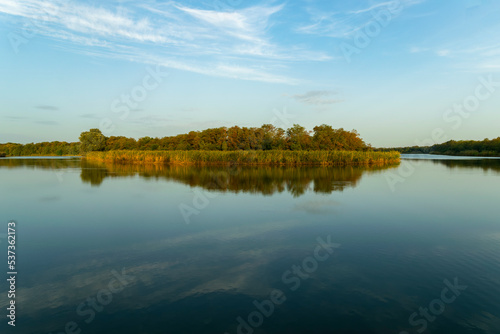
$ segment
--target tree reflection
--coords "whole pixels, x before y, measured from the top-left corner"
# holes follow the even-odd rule
[[[81,158],[37,158],[0,158],[0,168],[17,168],[21,167],[31,169],[41,168],[42,169],[59,169],[76,168],[80,168],[81,162]]]
[[[270,195],[287,191],[295,197],[300,196],[311,188],[314,192],[327,194],[336,191],[342,191],[347,188],[356,186],[364,173],[371,173],[394,167],[395,166],[348,166],[344,167],[278,166],[189,166],[154,164],[114,164],[90,162],[84,159],[75,158],[45,159],[36,158],[20,159],[1,158],[0,163],[0,168],[64,169],[73,169],[80,170],[80,178],[84,183],[88,183],[92,186],[100,186],[106,178],[118,178],[138,176],[149,179],[173,181],[185,184],[193,187],[198,186],[210,191],[254,193]]]
[[[145,178],[161,179],[183,183],[192,187],[198,186],[210,191],[257,193],[267,195],[288,191],[295,197],[302,195],[309,189],[319,193],[330,193],[334,191],[342,191],[348,187],[355,187],[364,173],[377,171],[389,168],[377,166],[369,167],[313,167],[257,166],[190,166],[143,164],[139,165],[127,164],[109,164],[90,162],[82,160],[81,180],[92,185],[100,185],[106,177],[126,177],[138,175]]]
[[[500,173],[500,159],[469,159],[467,160],[431,160],[436,164],[444,165],[450,169],[466,168],[469,169],[481,169],[485,172],[491,171],[496,173]]]

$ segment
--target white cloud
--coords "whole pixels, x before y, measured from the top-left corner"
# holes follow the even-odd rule
[[[262,33],[268,25],[268,21],[271,15],[283,9],[284,5],[269,7],[254,7],[232,12],[223,12],[212,10],[204,10],[189,8],[181,6],[177,6],[177,8],[200,20],[222,29],[228,29],[255,34]]]
[[[454,67],[462,71],[466,72],[481,73],[487,71],[496,71],[500,69],[500,44],[496,43],[491,43],[491,41],[486,42],[476,39],[471,39],[467,41],[462,41],[455,43],[448,43],[439,47],[434,48],[431,52],[440,57],[451,57],[455,60]]]
[[[498,59],[494,59],[478,64],[477,68],[481,71],[493,71],[495,72],[500,71],[500,58]]]
[[[296,31],[300,33],[317,35],[336,38],[352,38],[355,33],[374,21],[373,13],[384,10],[390,10],[393,18],[405,8],[425,2],[427,0],[396,0],[394,1],[388,1],[380,3],[363,8],[353,10],[337,12],[329,12],[322,11],[312,8],[308,8],[312,23],[298,27]]]
[[[446,49],[442,49],[444,50],[440,50],[436,51],[436,54],[441,57],[444,57],[450,55],[451,51]]]
[[[415,46],[410,48],[410,53],[420,53],[425,52],[430,50],[428,48],[416,47]]]
[[[387,8],[388,7],[397,6],[399,2],[395,1],[386,1],[388,2],[384,2],[373,5],[369,7],[357,10],[352,11],[348,12],[351,14],[355,14],[355,15],[373,11],[375,9],[383,7]]]
[[[312,51],[299,47],[277,45],[269,36],[270,19],[272,15],[282,10],[284,5],[273,6],[259,5],[239,10],[222,11],[192,8],[174,2],[147,4],[128,3],[127,9],[105,3],[98,7],[72,1],[52,0],[0,0],[0,16],[21,17],[33,27],[37,35],[48,37],[54,41],[54,46],[69,51],[148,63],[153,61],[169,67],[209,75],[248,80],[283,83],[297,83],[297,80],[275,73],[280,69],[286,69],[288,64],[281,61],[323,61],[331,59],[325,53]],[[226,65],[229,58],[233,65]]]

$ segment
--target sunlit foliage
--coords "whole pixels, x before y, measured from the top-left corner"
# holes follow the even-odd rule
[[[295,124],[286,130],[270,124],[265,124],[260,127],[243,127],[235,126],[228,128],[224,127],[212,128],[201,131],[192,131],[188,133],[160,138],[144,137],[139,139],[129,138],[122,136],[104,136],[99,129],[92,129],[81,133],[78,143],[55,142],[33,143],[23,145],[10,143],[0,145],[0,156],[3,152],[7,156],[56,155],[78,155],[93,151],[129,150],[168,151],[180,150],[185,151],[233,151],[246,150],[261,151],[278,150],[301,151],[341,150],[362,151],[371,151],[371,146],[366,144],[355,130],[347,131],[341,128],[337,129],[325,124],[314,127],[312,131],[307,131],[303,126]]]
[[[389,164],[398,163],[400,157],[399,152],[350,151],[295,151],[277,150],[261,151],[250,150],[228,151],[181,150],[169,151],[155,151],[123,150],[124,151],[89,152],[86,156],[86,160],[95,161],[121,163],[148,163],[171,164],[233,164],[256,165],[262,164],[271,165],[357,165],[382,164]]]

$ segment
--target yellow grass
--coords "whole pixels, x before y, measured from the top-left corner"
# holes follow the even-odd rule
[[[216,164],[263,165],[333,165],[337,166],[350,165],[395,164],[400,162],[400,153],[395,151],[388,152],[360,151],[290,151],[280,150],[258,151],[183,151],[179,150],[171,151],[149,151],[127,150],[119,150],[117,151],[93,152],[88,152],[85,158],[91,161],[112,162],[116,163],[177,164]]]

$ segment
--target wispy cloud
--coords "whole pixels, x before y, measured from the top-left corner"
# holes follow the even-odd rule
[[[496,59],[489,62],[484,62],[477,65],[477,69],[481,71],[493,71],[495,72],[500,71],[500,58]]]
[[[270,7],[253,7],[245,9],[241,11],[227,12],[221,12],[213,10],[204,10],[189,8],[181,6],[176,7],[201,21],[206,23],[240,39],[261,44],[267,44],[262,37],[268,25],[268,21],[271,15],[283,9],[284,5]]]
[[[43,110],[52,111],[58,111],[59,109],[59,107],[50,105],[38,105],[36,106],[35,107],[35,108]]]
[[[311,105],[321,106],[322,105],[328,105],[338,103],[343,101],[340,99],[333,99],[328,97],[337,95],[338,93],[334,91],[309,91],[303,94],[298,94],[290,95],[290,97],[299,102]]]
[[[27,117],[19,116],[4,115],[3,117],[7,119],[14,120],[20,120],[27,119]]]
[[[51,121],[37,120],[39,121],[34,121],[34,123],[44,125],[49,125],[51,126],[60,124],[56,121]]]
[[[36,29],[35,34],[53,39],[54,46],[68,51],[146,63],[154,62],[176,69],[201,73],[207,75],[268,82],[295,84],[296,80],[279,73],[288,66],[288,62],[299,61],[323,61],[331,59],[326,53],[312,51],[300,46],[288,45],[278,45],[269,35],[272,16],[283,9],[284,5],[258,5],[238,10],[227,11],[212,9],[202,9],[190,7],[172,1],[164,3],[127,4],[127,9],[104,2],[98,7],[72,1],[50,0],[0,0],[0,16],[13,17],[21,17],[33,24]],[[228,65],[230,59],[232,64]]]
[[[300,33],[317,35],[338,38],[351,38],[359,31],[365,27],[374,20],[373,13],[379,11],[390,9],[393,16],[405,8],[425,2],[427,0],[400,0],[398,1],[388,1],[365,7],[349,10],[327,12],[312,7],[308,8],[311,23],[299,26],[296,31]]]
[[[500,43],[482,42],[481,40],[473,38],[467,41],[462,40],[454,43],[450,42],[440,45],[432,47],[420,47],[414,46],[409,49],[409,53],[424,53],[438,57],[454,58],[454,67],[466,72],[473,72],[496,71],[500,70]]]
[[[437,50],[436,53],[438,56],[443,57],[450,55],[451,51],[446,49],[441,49],[443,50]]]
[[[413,46],[413,47],[410,48],[409,52],[412,53],[420,53],[425,52],[430,50],[427,48]]]
[[[373,10],[381,8],[386,7],[386,8],[392,6],[397,5],[397,2],[395,1],[386,1],[388,2],[384,2],[372,5],[373,6],[363,8],[361,9],[349,11],[349,14],[353,14],[356,15],[373,11]]]

